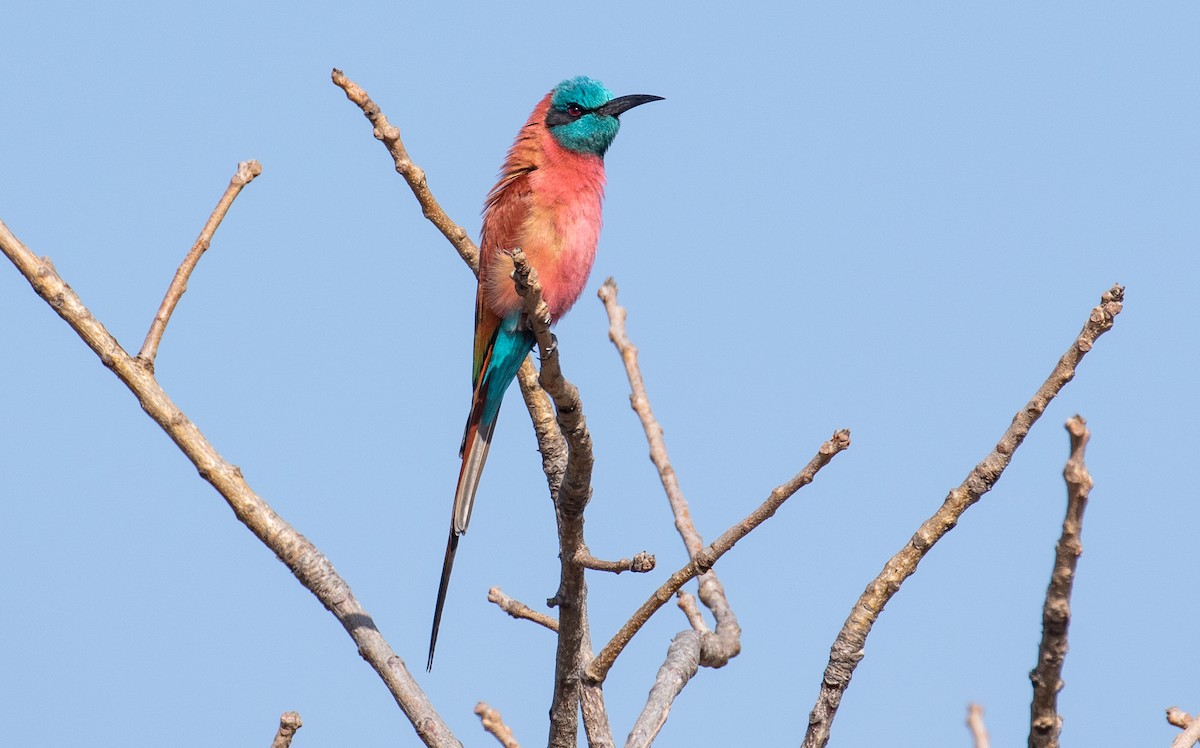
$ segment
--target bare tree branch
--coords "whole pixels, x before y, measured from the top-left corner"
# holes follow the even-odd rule
[[[163,390],[151,372],[136,359],[128,354],[88,309],[48,262],[37,257],[0,222],[0,248],[29,282],[35,291],[67,322],[110,370],[132,391],[147,414],[157,422],[196,467],[201,476],[223,496],[239,520],[267,546],[343,625],[363,657],[378,673],[420,737],[428,746],[456,746],[460,745],[365,610],[325,556],[249,487],[239,468],[227,462]]]
[[[627,310],[618,304],[618,288],[614,279],[610,277],[601,286],[598,295],[604,304],[610,322],[609,337],[620,354],[632,391],[630,397],[631,406],[641,421],[650,449],[650,457],[658,472],[675,518],[676,527],[690,555],[698,553],[704,544],[691,518],[688,504],[683,494],[676,472],[670,462],[663,435],[663,430],[652,411],[638,362],[638,349],[628,338],[626,332]]]
[[[151,324],[137,360],[153,372],[157,351],[166,327],[175,308],[187,288],[189,278],[203,253],[209,248],[213,236],[234,200],[245,186],[262,172],[262,165],[256,160],[240,162],[224,193],[205,224],[195,242],[178,269]]]
[[[1070,620],[1070,599],[1078,559],[1082,552],[1081,535],[1083,515],[1093,482],[1084,462],[1085,451],[1090,435],[1083,418],[1076,414],[1065,423],[1070,436],[1071,453],[1063,471],[1068,491],[1068,503],[1061,536],[1056,546],[1056,557],[1045,599],[1043,614],[1043,630],[1037,665],[1030,675],[1033,686],[1029,748],[1057,748],[1063,720],[1057,711],[1057,694],[1063,688],[1062,671],[1068,647],[1068,631]]]
[[[638,553],[632,558],[624,558],[617,561],[607,561],[593,557],[585,548],[575,556],[574,562],[587,569],[618,574],[627,571],[631,571],[635,573],[645,573],[653,570],[656,565],[655,556],[645,551]]]
[[[620,629],[586,668],[585,677],[592,682],[602,682],[618,656],[636,633],[684,584],[708,570],[741,539],[772,516],[784,502],[804,486],[811,483],[817,473],[837,454],[850,446],[850,434],[848,430],[839,430],[819,448],[818,452],[803,470],[787,482],[776,487],[762,504],[741,521],[728,529],[711,544],[704,548],[654,592]]]
[[[972,703],[968,708],[968,715],[966,723],[972,734],[974,743],[974,748],[990,748],[990,742],[983,717],[984,712],[981,705]]]
[[[475,706],[474,713],[479,716],[484,730],[493,735],[504,748],[520,748],[511,730],[503,721],[499,711],[481,701]]]
[[[618,286],[610,276],[597,293],[605,307],[610,322],[609,337],[620,354],[631,388],[631,405],[641,421],[650,449],[650,457],[658,472],[674,516],[676,527],[690,556],[695,556],[703,546],[703,541],[692,520],[690,510],[667,452],[663,430],[653,414],[638,361],[638,351],[626,334],[627,310],[618,304]],[[710,570],[699,576],[698,593],[701,600],[713,613],[716,624],[715,634],[702,637],[700,664],[718,669],[740,653],[740,627],[729,603],[722,584],[714,571]]]
[[[695,631],[686,630],[677,634],[668,648],[666,659],[658,672],[646,704],[634,725],[626,742],[626,748],[645,748],[651,744],[665,724],[674,700],[698,669],[699,665],[702,636]]]
[[[1009,463],[1013,454],[1050,402],[1074,376],[1078,364],[1100,335],[1112,328],[1115,317],[1122,309],[1123,287],[1116,285],[1103,294],[1100,305],[1092,310],[1082,330],[1035,395],[1016,415],[994,450],[974,468],[961,485],[951,490],[941,507],[923,523],[908,543],[887,562],[883,570],[867,587],[856,603],[834,642],[803,744],[804,748],[823,748],[828,742],[831,725],[854,670],[863,656],[867,636],[884,607],[936,542],[954,527],[963,513],[994,485]]]
[[[289,711],[282,714],[280,718],[278,729],[273,741],[271,748],[289,748],[296,732],[301,728],[303,724],[299,714],[293,711]]]
[[[558,621],[550,616],[535,610],[521,602],[510,597],[502,592],[499,587],[492,587],[488,594],[488,600],[496,605],[503,611],[515,619],[523,619],[537,623],[554,632],[558,632]]]
[[[331,75],[333,83],[343,89],[348,99],[357,105],[373,126],[374,137],[383,143],[393,158],[395,169],[406,181],[421,207],[424,216],[439,229],[473,271],[477,274],[479,265],[479,249],[462,227],[450,219],[429,189],[424,170],[411,160],[401,139],[399,129],[391,124],[375,102],[371,100],[366,91],[344,75],[341,70],[334,68]]]
[[[543,363],[539,376],[528,358],[519,373],[524,397],[531,414],[558,519],[562,565],[559,589],[553,600],[562,613],[549,744],[574,746],[577,730],[576,709],[582,709],[590,743],[600,746],[612,745],[601,686],[615,659],[648,618],[690,579],[701,576],[700,597],[717,620],[717,635],[732,633],[735,646],[740,630],[712,566],[729,549],[772,514],[849,443],[849,432],[839,430],[797,477],[775,489],[761,507],[706,547],[695,528],[646,396],[633,347],[624,336],[624,310],[616,305],[616,287],[611,281],[611,301],[600,291],[612,320],[619,309],[621,339],[610,333],[626,364],[637,411],[691,560],[654,594],[593,660],[588,627],[584,568],[613,569],[627,562],[604,562],[590,556],[583,542],[582,513],[591,496],[592,448],[577,389],[562,377],[549,317],[534,272],[515,251],[516,281],[525,301]],[[131,356],[90,312],[46,258],[37,258],[0,221],[0,248],[34,288],[133,393],[141,405],[223,497],[237,516],[341,622],[363,656],[380,676],[426,745],[459,745],[329,560],[253,492],[237,467],[227,462],[162,390],[153,373],[158,347],[190,276],[235,197],[262,169],[253,161],[242,164],[171,283],[137,356]],[[1121,310],[1123,288],[1114,285],[1052,375],[1009,428],[992,454],[977,466],[864,593],[835,643],[804,745],[826,745],[831,722],[863,650],[867,634],[883,607],[928,551],[998,479],[1032,425],[1074,373],[1079,362]],[[660,731],[675,697],[705,659],[707,626],[689,595],[679,601],[695,630],[681,632],[672,643],[646,707],[630,736],[630,744],[649,744]],[[478,269],[479,251],[463,229],[449,219],[429,190],[424,171],[410,160],[397,131],[363,90],[335,69],[331,78],[369,119],[428,218],[438,227],[472,269]],[[274,744],[285,748],[301,725],[298,713],[284,713]],[[1081,463],[1087,429],[1083,429],[1079,467],[1086,481],[1078,511],[1080,521],[1091,481]],[[1200,736],[1198,719],[1172,745],[1192,745]],[[498,713],[481,703],[486,730],[489,718],[506,731]],[[1055,680],[1040,680],[1053,694],[1061,685],[1061,652]],[[1067,602],[1075,561],[1072,556],[1065,578]],[[1066,521],[1059,551],[1068,545]],[[1046,618],[1049,622],[1051,601],[1048,591]],[[1063,615],[1063,653],[1067,618]]]

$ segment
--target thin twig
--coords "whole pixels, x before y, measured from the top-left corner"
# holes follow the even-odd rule
[[[638,349],[628,338],[626,332],[627,310],[618,304],[618,288],[614,279],[610,277],[601,286],[598,295],[604,304],[610,322],[609,337],[620,354],[631,388],[630,403],[641,421],[650,449],[650,457],[658,472],[674,516],[677,529],[690,556],[700,551],[704,544],[692,520],[688,504],[683,494],[676,472],[671,464],[663,436],[663,429],[654,416],[648,397],[638,361]]]
[[[650,457],[658,472],[674,516],[675,524],[690,557],[698,553],[703,546],[703,541],[690,515],[690,510],[667,452],[663,430],[653,414],[638,361],[638,348],[629,340],[626,330],[627,310],[618,304],[618,286],[611,276],[601,286],[598,295],[605,307],[610,322],[609,336],[620,355],[631,387],[630,403],[641,421],[650,451]],[[722,667],[739,654],[741,629],[729,603],[723,587],[715,571],[710,570],[699,577],[698,597],[713,613],[716,624],[715,634],[703,637],[700,664],[709,667]]]
[[[653,570],[656,565],[656,560],[654,555],[644,551],[637,554],[632,558],[625,558],[615,561],[602,560],[590,555],[585,548],[575,556],[575,562],[586,569],[608,572],[619,574],[626,571],[631,571],[635,573],[645,573]]]
[[[300,715],[296,712],[290,711],[282,714],[280,718],[278,729],[273,741],[271,748],[289,748],[296,732],[301,728],[303,724]]]
[[[450,219],[429,189],[425,171],[411,160],[401,139],[399,129],[393,126],[365,90],[347,77],[341,70],[334,68],[331,75],[333,83],[343,89],[348,99],[357,105],[373,126],[374,137],[383,143],[393,158],[395,169],[406,181],[421,207],[424,216],[435,225],[455,248],[463,259],[477,274],[479,265],[479,249],[461,226]]]
[[[809,725],[803,744],[804,748],[823,748],[828,742],[831,725],[856,666],[863,656],[867,636],[884,607],[908,577],[914,573],[920,561],[936,542],[955,526],[962,514],[995,484],[1029,431],[1058,392],[1074,377],[1078,364],[1100,335],[1112,328],[1115,316],[1121,312],[1124,288],[1117,285],[1102,295],[1101,304],[1092,310],[1082,330],[1035,395],[1016,415],[994,450],[974,468],[961,485],[951,490],[940,508],[923,523],[907,544],[888,561],[880,574],[869,584],[856,603],[831,648],[830,660],[821,682],[818,698],[809,718]]]
[[[966,723],[973,737],[974,744],[974,748],[990,748],[990,742],[983,717],[984,713],[981,705],[972,703],[968,708],[968,715]]]
[[[505,724],[499,711],[480,701],[474,709],[474,713],[479,716],[482,725],[486,732],[493,735],[504,748],[519,748],[519,744],[516,740],[510,728]]]
[[[488,594],[488,600],[496,605],[503,611],[513,618],[528,620],[539,624],[552,631],[558,632],[558,621],[549,615],[535,610],[521,602],[510,597],[502,592],[499,587],[492,587]]]
[[[793,495],[802,487],[812,482],[816,474],[838,454],[850,446],[850,431],[839,430],[823,444],[807,466],[791,479],[772,490],[767,499],[744,519],[727,530],[711,544],[700,551],[683,567],[676,572],[652,594],[611,639],[585,670],[586,678],[594,682],[602,682],[618,656],[636,633],[684,584],[709,569],[740,540],[768,519]]]
[[[709,633],[710,630],[702,614],[697,605],[695,597],[686,591],[680,590],[677,594],[677,604],[684,613],[692,627],[695,631],[703,635]]]
[[[0,247],[39,295],[59,314],[138,399],[144,411],[154,419],[196,467],[201,476],[221,494],[241,522],[271,550],[341,623],[357,646],[359,653],[378,673],[424,743],[430,746],[456,746],[460,745],[367,613],[327,558],[249,487],[239,468],[227,462],[163,390],[151,372],[120,346],[54,269],[50,262],[37,257],[0,222]]]
[[[187,288],[189,278],[200,258],[209,247],[214,234],[234,200],[245,186],[262,172],[262,165],[256,160],[240,162],[224,193],[213,210],[192,247],[178,269],[151,324],[137,360],[152,371],[158,348],[173,311]]]
[[[1070,455],[1063,472],[1068,494],[1068,503],[1061,536],[1056,546],[1056,556],[1044,603],[1043,616],[1043,630],[1037,665],[1030,674],[1033,687],[1029,744],[1030,748],[1057,748],[1063,720],[1057,711],[1057,694],[1063,688],[1062,671],[1068,647],[1068,631],[1070,620],[1070,600],[1078,559],[1082,552],[1081,534],[1083,515],[1093,482],[1084,462],[1085,451],[1090,435],[1083,418],[1076,414],[1065,423],[1070,436]]]

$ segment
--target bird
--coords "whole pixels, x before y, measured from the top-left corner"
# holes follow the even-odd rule
[[[476,303],[471,406],[460,448],[461,466],[454,499],[451,524],[434,613],[427,666],[431,672],[443,609],[459,538],[466,532],[503,397],[534,341],[534,335],[522,318],[522,303],[514,287],[512,251],[519,247],[538,274],[552,320],[558,321],[580,296],[592,268],[600,231],[605,180],[604,157],[620,128],[620,115],[635,107],[664,98],[656,95],[638,94],[616,97],[601,83],[584,75],[563,80],[541,99],[518,134],[503,163],[497,183],[486,196],[483,213]]]

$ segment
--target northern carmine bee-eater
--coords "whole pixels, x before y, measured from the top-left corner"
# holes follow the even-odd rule
[[[615,97],[599,82],[582,76],[562,81],[538,103],[507,154],[498,182],[486,197],[480,245],[481,252],[475,318],[472,403],[460,451],[462,463],[454,501],[449,536],[434,613],[427,669],[432,667],[439,626],[459,537],[467,530],[478,484],[490,445],[502,398],[535,340],[522,318],[522,303],[513,286],[511,250],[519,247],[537,272],[552,319],[557,320],[576,302],[591,272],[599,235],[605,176],[603,158],[620,128],[619,116],[633,107],[663,98],[652,94]]]

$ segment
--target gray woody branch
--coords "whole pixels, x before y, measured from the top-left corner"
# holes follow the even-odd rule
[[[250,488],[239,468],[227,462],[161,388],[149,366],[125,351],[57,272],[49,260],[38,258],[0,222],[0,248],[29,282],[35,291],[64,319],[137,398],[142,408],[168,435],[196,467],[201,477],[212,485],[227,502],[238,519],[267,546],[342,624],[364,658],[376,670],[426,746],[460,746],[360,603],[326,557]]]
[[[818,472],[838,454],[850,446],[850,431],[838,430],[820,446],[817,453],[803,469],[789,480],[773,489],[763,503],[739,522],[729,528],[714,541],[694,555],[690,561],[674,573],[649,597],[617,632],[585,670],[586,679],[595,683],[601,683],[619,655],[652,615],[676,594],[684,584],[706,572],[739,541],[772,516],[793,495],[802,487],[812,482]]]
[[[1012,456],[1051,401],[1074,376],[1078,365],[1100,335],[1111,329],[1122,308],[1124,288],[1116,285],[1102,295],[1101,303],[1092,310],[1082,330],[1060,359],[1052,373],[1030,400],[1015,416],[993,451],[971,471],[962,484],[950,491],[941,507],[920,526],[909,542],[886,563],[884,568],[860,596],[831,648],[830,659],[821,682],[818,698],[810,716],[808,729],[803,744],[803,748],[823,748],[828,742],[831,725],[855,668],[864,655],[866,638],[885,605],[915,571],[919,562],[938,540],[954,527],[963,513],[993,487],[1011,460]]]

